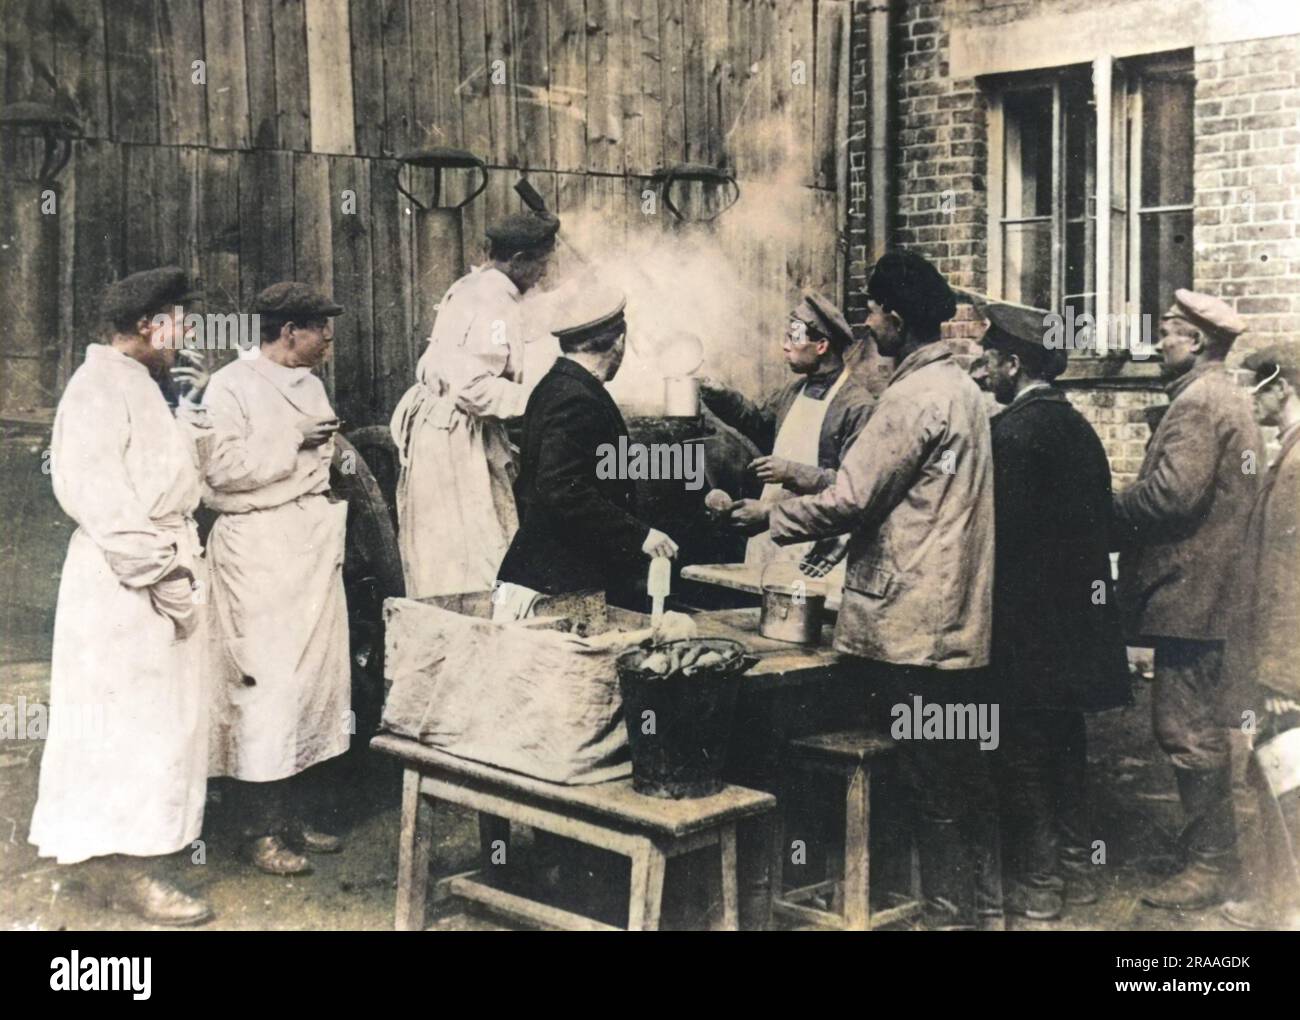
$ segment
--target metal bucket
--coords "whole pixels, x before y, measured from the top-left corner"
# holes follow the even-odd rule
[[[728,755],[741,676],[757,662],[740,643],[726,639],[690,639],[663,644],[652,649],[632,648],[615,659],[628,735],[634,790],[648,796],[677,799],[704,797],[719,793],[725,785],[722,774]],[[733,656],[726,663],[698,670],[688,676],[682,671],[661,675],[641,670],[641,665],[650,653],[697,646]]]
[[[665,417],[695,418],[700,415],[699,381],[698,376],[667,376],[664,380],[664,389]]]
[[[790,580],[769,580],[765,571],[761,582],[762,596],[760,620],[760,635],[769,638],[804,645],[815,645],[820,642],[826,597],[824,586],[814,581]]]

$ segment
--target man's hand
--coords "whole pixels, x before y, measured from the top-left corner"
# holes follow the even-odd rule
[[[712,377],[706,376],[698,376],[698,382],[699,388],[702,394],[707,396],[720,394],[727,392],[729,388],[724,384]]]
[[[750,470],[754,471],[759,480],[767,484],[784,484],[793,480],[792,461],[770,455],[757,457],[748,465]]]
[[[676,557],[678,550],[678,546],[669,536],[662,532],[652,528],[642,546],[643,553],[652,559],[659,556],[671,559]]]
[[[800,560],[799,570],[806,575],[813,577],[824,577],[845,557],[848,545],[848,535],[821,539],[816,542],[811,550]]]
[[[196,403],[200,400],[210,380],[205,357],[201,351],[178,347],[177,352],[177,362],[170,371],[171,376],[177,385],[181,396]]]
[[[301,447],[305,449],[318,447],[329,441],[339,429],[341,422],[336,418],[331,417],[322,419],[308,419],[303,425],[299,426],[299,430],[302,435]]]
[[[732,527],[750,534],[756,534],[768,528],[769,507],[758,500],[750,499],[744,499],[734,502],[726,518],[728,524]]]

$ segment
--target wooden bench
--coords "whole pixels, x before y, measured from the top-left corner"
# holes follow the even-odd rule
[[[922,910],[915,847],[912,851],[910,898],[901,904],[872,914],[870,900],[870,803],[872,762],[891,753],[895,745],[891,739],[864,729],[813,735],[792,740],[787,744],[786,783],[798,772],[836,776],[845,783],[845,812],[844,857],[833,865],[833,873],[828,880],[785,892],[782,883],[786,848],[782,820],[776,822],[772,868],[774,911],[778,916],[818,927],[863,931],[906,920]],[[830,894],[832,909],[828,911],[807,905],[813,897]],[[784,793],[781,799],[783,807],[792,799]]]
[[[549,783],[447,754],[408,738],[380,734],[371,741],[372,748],[400,759],[404,770],[395,927],[399,930],[424,930],[430,860],[433,805],[440,800],[628,856],[632,864],[627,930],[658,930],[667,858],[712,846],[719,847],[721,908],[713,916],[713,926],[727,931],[738,929],[736,822],[771,812],[777,803],[773,795],[731,785],[715,796],[688,800],[667,800],[644,796],[633,791],[631,779],[584,786],[568,786]],[[449,893],[483,905],[511,919],[564,930],[617,930],[610,925],[494,887],[476,871],[448,877],[440,883]]]

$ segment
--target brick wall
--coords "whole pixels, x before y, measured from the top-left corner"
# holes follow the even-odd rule
[[[1195,52],[1197,84],[1195,114],[1195,287],[1224,299],[1249,321],[1249,330],[1240,343],[1243,350],[1300,340],[1300,241],[1296,225],[1300,210],[1300,37],[1287,37],[1200,47]]]
[[[1300,37],[1283,38],[1200,47],[1195,52],[1197,82],[1195,187],[1196,191],[1194,288],[1228,299],[1250,322],[1251,334],[1242,351],[1274,342],[1300,340],[1300,112]],[[954,25],[991,24],[1085,6],[1082,0],[945,0],[902,0],[893,4],[892,193],[889,245],[912,248],[932,259],[953,284],[983,291],[987,283],[987,151],[985,102],[974,79],[953,79],[948,68],[949,31]],[[855,326],[865,317],[865,285],[872,260],[863,205],[867,197],[867,51],[868,0],[854,0],[853,17],[850,142],[850,212],[847,223],[849,252],[846,311]],[[1070,399],[1096,428],[1107,450],[1118,487],[1136,476],[1148,435],[1147,409],[1166,400],[1156,383],[1136,380],[1127,384],[1081,382],[1068,385]],[[962,355],[969,355],[980,326],[967,304],[945,331]]]

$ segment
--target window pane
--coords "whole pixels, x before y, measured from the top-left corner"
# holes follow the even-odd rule
[[[1052,93],[1050,89],[1036,89],[1031,91],[1007,93],[1004,104],[1006,184],[1004,214],[1007,218],[1017,218],[1050,215],[1052,192]]]
[[[1142,214],[1140,218],[1141,262],[1140,276],[1141,312],[1154,317],[1150,320],[1154,325],[1161,313],[1173,303],[1173,290],[1191,285],[1193,266],[1192,230],[1192,211],[1175,211],[1171,212]]]
[[[1007,300],[1045,309],[1051,309],[1051,225],[1049,221],[1025,224],[1008,224],[1004,226],[1003,257],[1003,292]]]
[[[1190,71],[1147,72],[1142,78],[1141,204],[1146,207],[1191,204],[1193,200],[1193,116],[1195,83]]]
[[[1062,83],[1065,139],[1065,214],[1067,219],[1080,218],[1093,211],[1089,201],[1095,194],[1096,164],[1096,107],[1092,97],[1090,83],[1070,82]]]
[[[1095,295],[1095,219],[1089,219],[1066,224],[1066,256],[1064,285],[1065,291],[1063,305],[1074,307],[1076,316],[1085,311],[1093,312],[1092,302]]]

